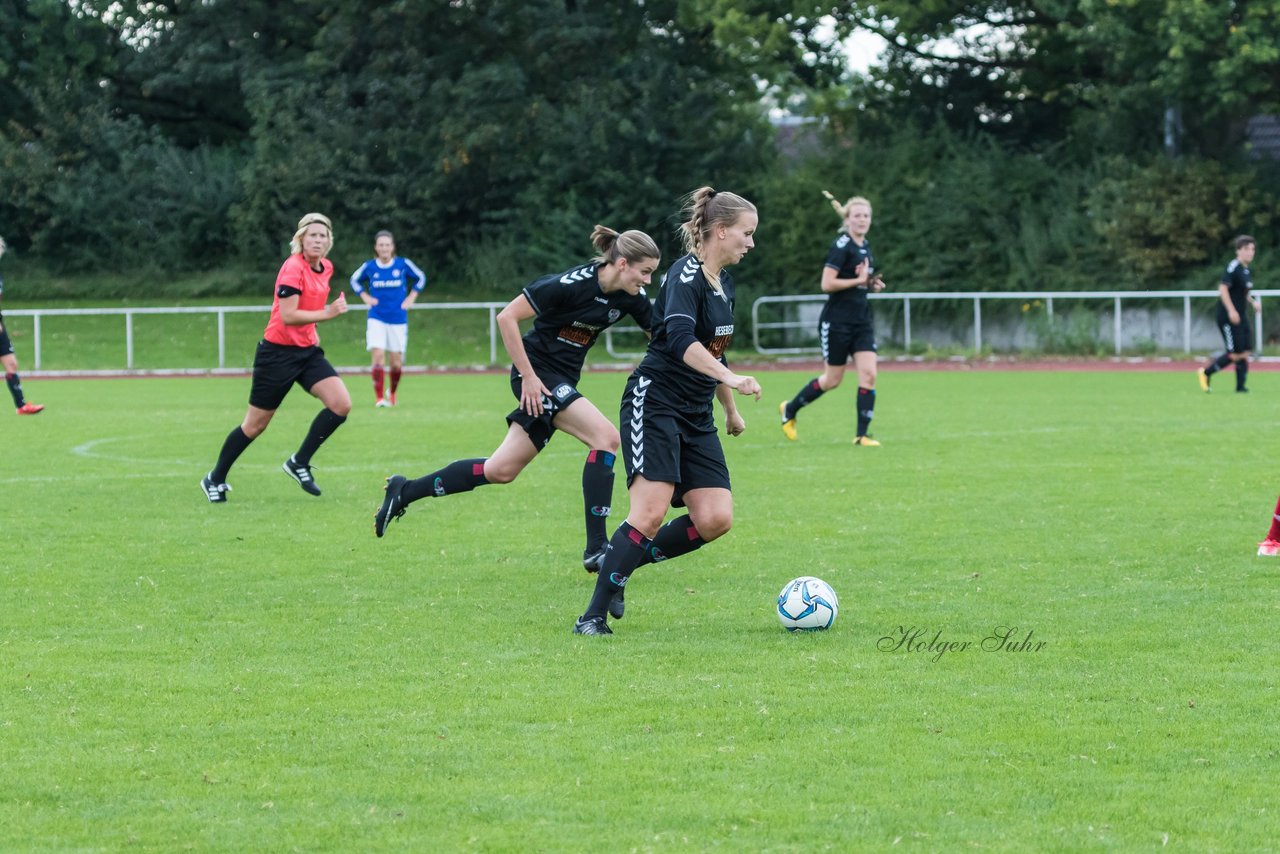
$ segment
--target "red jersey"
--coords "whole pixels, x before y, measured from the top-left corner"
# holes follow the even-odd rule
[[[280,316],[280,301],[282,293],[286,297],[297,294],[299,298],[298,308],[307,311],[321,310],[325,309],[330,288],[329,283],[334,271],[333,265],[327,258],[321,260],[322,271],[316,273],[299,252],[288,257],[278,273],[271,315],[263,336],[265,340],[280,345],[300,347],[316,346],[319,342],[315,322],[294,326],[285,325]]]

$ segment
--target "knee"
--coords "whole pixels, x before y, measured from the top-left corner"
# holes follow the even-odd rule
[[[498,464],[493,464],[491,460],[485,462],[484,469],[484,478],[491,484],[506,484],[514,481],[520,472],[519,468]]]
[[[719,509],[710,513],[703,514],[693,522],[700,536],[705,542],[710,542],[724,535],[731,529],[733,522],[732,507],[724,509]]]
[[[608,430],[599,434],[589,443],[593,449],[600,449],[616,455],[620,445],[620,433],[610,424]]]
[[[339,401],[327,406],[328,409],[336,415],[344,418],[348,416],[352,408],[352,404],[349,398],[343,401]]]

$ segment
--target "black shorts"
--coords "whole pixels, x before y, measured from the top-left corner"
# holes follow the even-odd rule
[[[249,404],[260,409],[272,411],[277,410],[294,383],[308,391],[317,383],[330,377],[338,376],[337,372],[324,356],[324,352],[319,346],[301,347],[281,345],[263,340],[258,345],[255,355]]]
[[[633,374],[628,382],[623,396],[620,417],[622,446],[621,453],[625,465],[628,487],[636,475],[643,475],[647,480],[675,484],[671,505],[677,507],[684,506],[683,495],[690,490],[702,488],[716,488],[731,489],[729,473],[719,438],[713,423],[709,426],[700,418],[696,421],[664,407],[656,408],[646,403],[646,393],[638,388],[637,377]]]
[[[833,324],[823,320],[819,325],[819,333],[825,364],[842,367],[855,352],[877,352],[873,322],[868,320],[851,324]]]
[[[12,355],[14,352],[10,338],[5,327],[2,314],[0,314],[0,356]]]
[[[1228,322],[1220,322],[1219,329],[1222,334],[1227,353],[1242,353],[1252,350],[1253,335],[1250,323],[1242,317],[1242,323],[1233,325]]]
[[[542,395],[543,414],[539,416],[532,416],[519,407],[509,414],[506,419],[508,424],[517,424],[526,432],[536,449],[541,450],[550,440],[555,430],[553,418],[575,401],[583,396],[576,388],[577,379],[554,373],[542,373],[537,373],[545,386],[551,389],[552,396]],[[513,368],[511,372],[511,389],[519,402],[524,382],[518,372]]]

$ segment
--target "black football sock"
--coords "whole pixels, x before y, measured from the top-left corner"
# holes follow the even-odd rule
[[[586,532],[586,554],[593,554],[599,551],[607,542],[606,520],[610,513],[615,475],[613,469],[615,454],[599,449],[589,450],[582,472],[582,485],[584,504]]]
[[[346,416],[338,415],[327,408],[323,408],[314,418],[307,435],[298,450],[293,456],[294,463],[304,466],[308,466],[313,455],[335,430],[345,422]]]
[[[865,436],[874,415],[876,393],[874,389],[859,387],[857,395],[857,436]]]
[[[798,394],[787,404],[786,413],[789,418],[794,418],[801,409],[815,401],[825,393],[820,385],[819,378],[815,378],[802,388]]]
[[[1237,391],[1245,390],[1246,382],[1249,369],[1247,359],[1243,359],[1235,363],[1235,367],[1236,387]]]
[[[1214,360],[1204,369],[1206,375],[1211,375],[1225,368],[1231,361],[1229,352],[1224,352]]]
[[[25,400],[19,375],[16,373],[6,373],[5,379],[16,408],[20,408],[25,405]]]
[[[624,521],[614,533],[610,540],[604,563],[597,575],[595,588],[587,609],[582,616],[584,620],[607,615],[609,605],[616,593],[624,588],[631,574],[640,563],[650,543],[649,539]]]
[[[659,562],[678,557],[696,550],[706,544],[693,524],[688,514],[668,522],[660,528],[646,549],[640,565]]]
[[[401,494],[404,503],[408,504],[426,497],[437,497],[470,491],[479,486],[489,484],[484,474],[485,458],[459,460],[423,477],[407,481],[403,486]]]
[[[216,483],[224,483],[233,464],[253,440],[244,433],[241,427],[237,426],[230,432],[225,440],[214,468],[209,474],[209,479]]]

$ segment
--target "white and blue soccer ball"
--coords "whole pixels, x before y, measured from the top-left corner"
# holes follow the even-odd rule
[[[827,629],[833,624],[838,614],[838,601],[834,590],[823,580],[809,575],[792,579],[781,591],[777,600],[777,612],[779,620],[788,631],[813,631]]]

